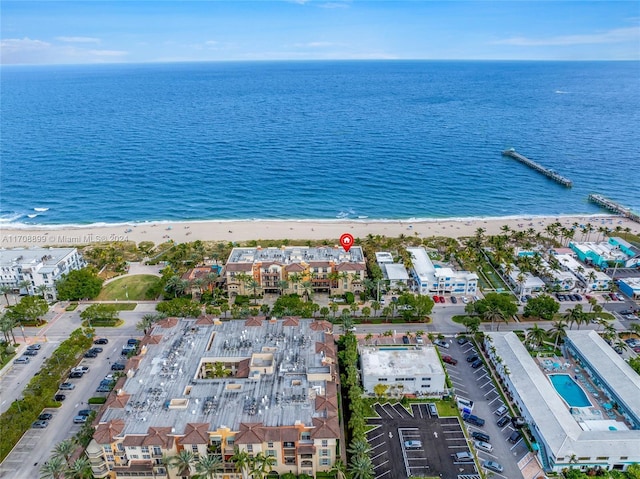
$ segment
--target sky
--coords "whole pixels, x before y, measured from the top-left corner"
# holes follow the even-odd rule
[[[0,8],[0,63],[5,64],[64,64],[225,61],[397,59],[464,60],[640,60],[640,0],[561,1],[541,0],[532,1],[322,0],[146,1],[116,0],[52,1],[2,0]]]

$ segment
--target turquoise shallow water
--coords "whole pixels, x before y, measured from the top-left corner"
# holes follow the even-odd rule
[[[634,62],[285,62],[22,67],[2,67],[0,114],[2,162],[0,216],[5,223],[51,225],[209,219],[379,219],[573,214],[603,212],[587,201],[587,194],[598,191],[639,211],[640,65]],[[572,179],[575,186],[569,190],[499,153],[509,146]]]

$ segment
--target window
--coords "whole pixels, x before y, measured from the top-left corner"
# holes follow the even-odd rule
[[[154,446],[153,450],[153,454],[156,455],[162,455],[162,449],[160,447],[156,446]]]
[[[149,453],[149,447],[147,446],[142,446],[141,448],[141,452],[144,453]]]
[[[139,457],[139,455],[135,454],[130,454],[130,459],[138,459]]]
[[[301,440],[306,441],[312,440],[311,439],[311,433],[309,432],[305,432],[301,433]]]
[[[198,453],[198,445],[196,444],[192,444],[191,447],[193,453]]]
[[[106,453],[108,453],[112,452],[112,450],[111,445],[105,445],[103,448]]]
[[[142,457],[144,459],[151,459],[151,458],[150,454],[143,454]]]
[[[275,450],[271,449],[270,449],[266,451],[266,456],[269,457],[277,457],[277,454]]]
[[[386,378],[378,378],[378,381],[381,382],[386,382],[389,380]]]
[[[253,451],[253,446],[252,444],[248,444],[247,447],[247,452],[252,453]]]
[[[320,465],[322,466],[326,466],[330,465],[330,459],[322,458],[320,460]]]
[[[321,443],[322,447],[328,447],[328,440],[324,439]]]
[[[114,460],[114,456],[112,455],[107,455],[106,457],[107,461],[113,462]]]
[[[293,448],[295,447],[295,443],[293,442],[284,442],[283,445],[284,448]]]
[[[329,456],[329,450],[327,449],[321,449],[321,455],[322,457],[326,457]]]

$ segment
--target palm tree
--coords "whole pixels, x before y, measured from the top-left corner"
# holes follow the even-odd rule
[[[351,474],[351,479],[373,479],[374,475],[373,470],[373,466],[370,457],[365,455],[357,455],[352,457],[349,466],[349,470]]]
[[[195,456],[193,452],[183,449],[175,456],[169,457],[166,462],[168,465],[170,467],[178,470],[178,475],[183,476],[190,476],[193,467],[195,462]]]
[[[498,307],[490,306],[484,313],[482,318],[486,321],[490,321],[492,325],[492,331],[493,327],[495,321],[501,322],[502,321],[506,321],[504,314]],[[499,324],[498,329],[499,331]]]
[[[18,282],[18,288],[19,290],[23,290],[24,289],[27,295],[30,295],[31,293],[30,289],[32,285],[30,281],[25,280]]]
[[[13,331],[17,324],[17,319],[13,318],[8,315],[4,315],[0,317],[0,329],[3,333],[8,344],[10,339],[13,339],[13,342],[10,344],[16,344],[16,340]]]
[[[303,294],[303,295],[306,299],[307,302],[310,301],[313,293],[312,282],[308,280],[302,282]]]
[[[11,286],[4,285],[2,286],[0,286],[0,294],[4,295],[7,307],[8,305],[9,307],[9,303],[8,294],[9,294],[13,292],[13,288],[9,287]]]
[[[257,305],[257,290],[260,286],[260,284],[254,278],[250,277],[246,282],[247,287],[248,287],[252,290],[252,294],[254,301],[254,305]]]
[[[38,293],[43,299],[47,299],[45,297],[48,290],[49,290],[49,286],[48,286],[44,284],[40,284],[42,285],[38,285],[35,289],[36,293]]]
[[[546,338],[547,334],[545,330],[541,328],[536,324],[526,332],[526,341],[530,346],[534,348],[534,349],[538,347],[543,343]]]
[[[377,301],[372,301],[370,306],[373,311],[374,311],[374,315],[377,316],[377,312],[381,309],[381,304]]]
[[[343,463],[341,459],[337,459],[332,467],[329,472],[329,473],[334,475],[334,479],[347,479],[346,472],[346,467],[344,463]]]
[[[241,451],[236,446],[233,457],[232,455],[231,460],[234,464],[237,472],[241,472],[243,479],[248,479],[249,475],[249,471],[252,467],[252,458],[247,451],[243,450]]]
[[[260,451],[253,459],[253,468],[251,471],[252,477],[255,479],[264,479],[272,469],[276,463],[276,459],[270,456],[266,456]]]
[[[67,439],[57,444],[52,452],[54,457],[59,457],[65,460],[68,465],[70,457],[76,449],[77,445],[75,441],[70,439]]]
[[[39,479],[59,479],[63,478],[64,474],[67,469],[67,465],[62,457],[52,456],[40,469],[41,474]]]
[[[555,336],[554,345],[554,349],[556,349],[560,338],[564,337],[566,334],[566,323],[562,320],[554,321],[551,330],[553,336]]]
[[[289,282],[285,280],[280,280],[277,282],[277,286],[280,292],[281,297],[283,295],[285,290],[287,290],[289,286]]]
[[[175,275],[169,278],[165,286],[165,290],[170,293],[173,292],[175,298],[176,297],[178,296],[178,286],[182,280],[179,276]]]
[[[82,457],[75,460],[68,469],[65,473],[65,479],[93,479],[93,475],[90,460],[86,457]]]
[[[578,303],[573,309],[569,309],[565,312],[564,317],[570,325],[571,330],[574,323],[578,324],[578,330],[580,324],[583,320],[583,316],[582,305]]]
[[[201,457],[196,461],[195,468],[197,474],[192,477],[195,479],[213,479],[217,476],[217,472],[221,470],[223,466],[220,456],[216,455],[209,454]]]
[[[370,450],[370,445],[366,440],[360,439],[354,439],[351,443],[347,451],[351,456],[356,456],[360,455],[364,456],[368,454]]]
[[[331,311],[328,306],[324,306],[319,309],[320,316],[324,319],[326,319],[329,315]]]

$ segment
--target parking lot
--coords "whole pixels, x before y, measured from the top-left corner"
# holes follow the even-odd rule
[[[501,473],[493,472],[494,477],[517,478],[523,476],[517,464],[528,452],[527,444],[520,438],[515,444],[509,443],[508,438],[515,430],[510,421],[501,427],[497,423],[500,417],[494,413],[498,408],[504,404],[484,364],[474,370],[466,359],[478,352],[470,341],[462,345],[453,340],[448,349],[442,349],[441,353],[451,356],[458,361],[456,365],[446,364],[447,371],[455,389],[457,396],[474,402],[472,414],[486,420],[482,428],[469,423],[465,423],[470,436],[474,431],[489,434],[492,451],[476,450],[480,464],[485,460],[495,461],[502,465],[505,470]]]
[[[391,479],[408,478],[414,476],[431,476],[449,479],[470,479],[479,478],[473,462],[456,462],[452,456],[458,452],[469,451],[468,444],[457,417],[440,417],[430,414],[427,404],[412,404],[410,413],[401,404],[376,404],[375,409],[380,418],[368,418],[368,425],[375,426],[367,435],[371,450],[370,454],[374,466],[375,478],[387,478]]]

